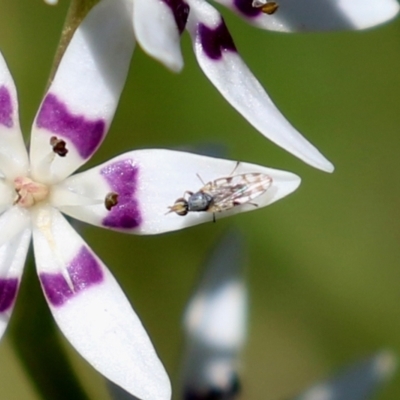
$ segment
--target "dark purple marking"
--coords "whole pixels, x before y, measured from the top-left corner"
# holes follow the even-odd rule
[[[13,111],[11,96],[8,90],[5,86],[1,86],[0,89],[0,124],[1,124],[9,128],[11,128],[13,125],[12,115]]]
[[[17,294],[19,280],[16,278],[10,278],[8,279],[0,279],[0,312],[4,312],[8,310],[12,306]]]
[[[180,34],[182,34],[186,26],[187,21],[189,14],[190,8],[188,4],[187,4],[182,0],[163,0],[163,2],[169,6],[172,11],[174,15],[175,21],[177,25]]]
[[[118,194],[118,204],[112,207],[107,216],[103,219],[102,223],[103,225],[111,228],[130,229],[138,227],[142,221],[137,201],[134,196],[137,189],[138,172],[138,168],[133,165],[133,160],[129,159],[125,159],[108,165],[101,170],[101,174],[106,180],[112,191]]]
[[[237,52],[236,48],[232,38],[223,20],[222,20],[220,25],[215,28],[216,29],[211,29],[206,26],[200,23],[198,29],[201,43],[204,51],[209,58],[216,60],[221,59],[223,51],[230,51]]]
[[[241,12],[244,15],[248,17],[256,17],[260,14],[262,13],[261,8],[254,7],[252,6],[253,0],[234,0],[233,3],[237,10]]]
[[[75,296],[80,292],[93,285],[101,283],[103,279],[103,274],[100,265],[89,250],[87,247],[82,246],[78,254],[70,263],[67,267],[67,269],[72,283],[73,289],[72,291],[63,275],[60,273],[41,273],[39,277],[46,296],[50,303],[54,306],[61,306],[69,299]]]
[[[52,94],[48,94],[45,99],[40,109],[36,123],[39,128],[43,128],[48,130],[70,140],[74,145],[82,158],[87,159],[94,153],[100,144],[105,134],[105,122],[101,119],[91,121],[86,119],[81,115],[72,115],[65,104],[58,100],[56,96]]]

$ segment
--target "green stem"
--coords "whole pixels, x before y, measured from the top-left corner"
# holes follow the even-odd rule
[[[72,400],[89,400],[71,366],[57,335],[54,322],[51,317],[50,311],[45,301],[36,276],[33,255],[29,255],[27,262],[26,269],[14,313],[10,325],[11,341],[18,356],[27,374],[30,378],[34,386],[43,399]]]

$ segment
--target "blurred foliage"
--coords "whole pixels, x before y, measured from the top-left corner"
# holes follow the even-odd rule
[[[297,193],[268,208],[174,233],[151,237],[128,236],[84,226],[84,236],[117,277],[148,330],[172,379],[178,368],[181,345],[181,314],[207,252],[225,227],[233,223],[242,230],[249,245],[251,307],[249,341],[245,354],[243,377],[244,399],[249,400],[281,399],[290,397],[346,362],[385,347],[400,353],[400,242],[399,111],[400,87],[400,18],[385,26],[362,32],[289,35],[265,32],[252,28],[224,9],[224,15],[243,57],[288,119],[336,165],[336,171],[332,176],[312,169],[267,141],[233,110],[207,81],[196,64],[187,35],[182,38],[186,64],[182,74],[175,75],[137,49],[127,84],[109,136],[90,164],[96,164],[129,149],[147,147],[168,147],[215,142],[226,144],[229,158],[249,161],[296,172],[304,179]],[[68,5],[66,0],[53,8],[38,0],[2,0],[0,18],[0,47],[14,76],[19,92],[22,128],[27,136],[44,90]],[[37,400],[33,387],[22,369],[6,335],[0,346],[0,385],[3,398],[9,400]],[[70,357],[92,399],[107,399],[102,378],[66,344]],[[400,380],[399,376],[378,399],[387,400],[400,397]],[[29,304],[18,301],[11,325]]]

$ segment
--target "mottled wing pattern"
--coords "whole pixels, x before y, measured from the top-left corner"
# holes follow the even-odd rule
[[[272,183],[272,178],[266,174],[258,173],[247,173],[228,177],[220,178],[206,184],[201,190],[202,191],[209,194],[213,197],[213,202],[207,211],[210,212],[218,212],[230,209],[238,205],[245,204],[266,192]]]

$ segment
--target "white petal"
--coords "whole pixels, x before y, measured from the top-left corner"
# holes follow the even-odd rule
[[[31,220],[29,211],[27,209],[17,206],[13,206],[3,213],[0,217],[0,247],[7,243],[26,229],[30,227]]]
[[[399,4],[394,0],[308,0],[304,1],[292,0],[278,0],[277,3],[279,7],[273,15],[263,14],[260,9],[252,6],[254,0],[215,0],[225,5],[244,17],[247,21],[261,28],[278,31],[287,32],[322,31],[351,29],[349,30],[366,29],[381,24],[390,20],[398,14],[399,10]],[[269,1],[265,0],[259,3],[266,3]]]
[[[42,182],[55,182],[67,176],[90,158],[100,145],[109,128],[125,82],[134,45],[130,2],[110,0],[103,0],[93,8],[75,33],[65,53],[52,83],[43,101],[33,126],[31,144],[32,176]],[[53,136],[65,141],[68,152],[66,156],[62,157],[54,153],[50,140]]]
[[[257,129],[265,136],[275,143],[312,166],[328,172],[333,172],[333,165],[311,144],[289,123],[276,107],[260,84],[239,56],[231,37],[225,25],[218,12],[206,3],[194,0],[190,1],[191,9],[188,24],[188,29],[192,38],[195,53],[198,61],[205,74],[232,106],[240,113]]]
[[[170,400],[170,387],[168,378],[141,323],[118,284],[104,264],[97,258],[89,247],[57,210],[50,208],[43,208],[36,211],[33,235],[35,256],[39,278],[47,301],[58,325],[66,337],[78,351],[92,366],[109,379],[141,399]]]
[[[23,174],[28,170],[28,158],[19,123],[17,94],[14,82],[4,59],[0,52],[0,173],[10,179]]]
[[[17,197],[13,183],[8,180],[7,180],[0,178],[0,214],[1,214],[6,210],[10,208],[10,207],[16,199]]]
[[[17,294],[20,284],[22,274],[30,241],[31,233],[30,229],[20,225],[14,213],[6,213],[0,217],[0,231],[10,231],[10,239],[0,246],[0,338],[1,338],[8,324],[12,311],[14,307]],[[17,232],[11,232],[11,229],[17,226],[21,229]]]
[[[216,218],[256,209],[270,204],[293,192],[300,185],[300,178],[292,173],[268,168],[252,164],[214,158],[182,152],[166,150],[139,150],[123,154],[95,168],[70,177],[53,187],[50,200],[52,204],[63,212],[73,217],[92,224],[130,233],[143,234],[156,234],[181,229],[186,227],[214,220],[211,212],[190,212],[185,216],[178,215],[173,212],[168,213],[170,206],[187,191],[198,192],[204,185],[197,175],[206,183],[221,178],[229,177],[234,170],[234,175],[249,173],[260,173],[272,178],[272,183],[268,190],[259,193],[259,197],[251,200],[251,204],[238,205],[229,210],[217,214]],[[105,206],[105,199],[108,193],[118,193],[118,203],[108,211]]]
[[[241,348],[244,341],[246,330],[247,298],[247,291],[243,276],[243,271],[245,264],[242,239],[236,232],[229,232],[217,246],[207,263],[205,271],[195,293],[188,304],[185,314],[184,321],[185,330],[188,338],[201,341],[212,347],[237,351]]]
[[[205,393],[213,389],[228,394],[233,390],[236,382],[238,355],[245,339],[247,314],[247,291],[243,276],[243,269],[245,265],[241,237],[233,232],[230,232],[217,247],[207,265],[207,269],[194,296],[189,303],[185,315],[185,323],[186,349],[184,356],[182,371],[182,385],[187,398],[192,398],[188,395],[193,393],[193,398],[200,398],[200,393]]]
[[[168,2],[161,0],[135,0],[133,3],[134,7],[133,14],[133,25],[137,41],[146,52],[163,63],[172,70],[177,72],[181,70],[183,66],[183,61],[180,49],[180,34],[184,28],[189,10],[185,3]]]

